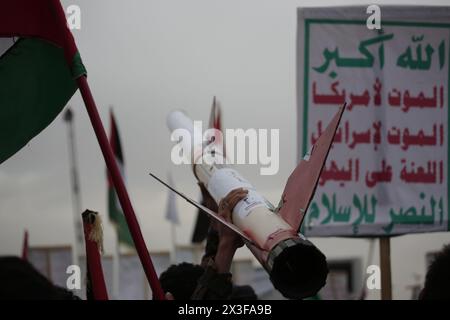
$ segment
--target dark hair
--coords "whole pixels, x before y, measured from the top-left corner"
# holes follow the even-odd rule
[[[0,257],[0,300],[44,300],[48,299],[59,300],[73,300],[80,299],[68,290],[54,285],[45,277],[40,273],[28,262],[18,257],[8,256],[6,257]]]
[[[160,281],[162,288],[165,293],[170,292],[173,296],[175,300],[189,300],[194,292],[197,286],[197,280],[201,277],[205,270],[201,266],[183,262],[183,263],[176,265],[171,265],[167,270],[162,273],[160,277]]]
[[[450,244],[444,246],[442,250],[438,253],[429,267],[426,276],[425,282],[425,286],[420,295],[420,298],[425,300],[438,299],[450,299]]]
[[[233,286],[232,292],[230,298],[230,300],[258,300],[258,298],[254,290],[251,286],[247,285],[244,285],[240,286]]]

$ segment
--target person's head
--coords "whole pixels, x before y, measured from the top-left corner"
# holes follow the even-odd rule
[[[171,293],[175,300],[189,300],[193,294],[197,286],[197,280],[201,277],[205,270],[201,266],[183,262],[183,263],[176,265],[170,266],[167,270],[162,273],[160,277],[160,281],[162,288],[165,293]]]
[[[66,300],[79,299],[68,290],[54,285],[34,268],[30,263],[18,257],[8,256],[6,257],[0,257],[0,300],[57,300]]]
[[[258,300],[258,298],[254,290],[251,286],[247,285],[244,285],[240,286],[233,286],[233,289],[230,298],[230,300]]]
[[[425,285],[421,293],[419,298],[424,300],[441,299],[450,299],[450,244],[448,244],[438,253],[433,261],[429,267],[427,272],[425,281]]]

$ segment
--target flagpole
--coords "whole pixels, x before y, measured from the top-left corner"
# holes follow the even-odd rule
[[[103,234],[100,217],[99,217],[97,212],[87,210],[82,213],[82,215],[85,243],[87,275],[87,288],[86,292],[87,300],[93,299],[94,300],[109,300],[106,285],[105,283],[100,252],[103,252]]]
[[[26,261],[28,261],[28,253],[29,249],[28,238],[28,230],[25,230],[24,233],[22,249],[22,259]]]
[[[81,247],[83,243],[83,239],[82,226],[79,216],[82,210],[80,189],[78,169],[76,153],[76,149],[73,119],[73,113],[69,107],[64,115],[64,120],[67,124],[68,137],[69,155],[69,159],[71,171],[72,193],[72,201],[74,224],[74,242],[72,250],[72,260],[74,264],[79,266],[79,255],[81,251]]]
[[[122,178],[112,151],[91,92],[85,75],[77,78],[77,83],[81,93],[84,103],[97,138],[116,191],[139,257],[143,266],[145,273],[151,287],[155,299],[160,300],[164,300],[164,293],[161,287],[148,250],[144,240],[135,214]]]
[[[380,245],[380,258],[381,280],[381,300],[392,300],[392,285],[391,270],[390,247],[390,237],[379,237]]]
[[[178,214],[176,206],[176,197],[174,191],[169,191],[166,212],[166,219],[170,221],[171,235],[171,241],[170,260],[171,264],[176,264],[177,260],[176,253],[177,250],[176,245],[176,226],[179,222]],[[174,185],[171,174],[168,172],[168,180],[172,186]]]
[[[119,300],[120,290],[120,244],[118,240],[118,237],[116,237],[115,248],[113,260],[113,291],[114,299]]]
[[[172,247],[170,261],[171,259],[171,264],[176,264],[177,259],[176,258],[176,233],[175,224],[172,220],[171,222],[171,241]]]

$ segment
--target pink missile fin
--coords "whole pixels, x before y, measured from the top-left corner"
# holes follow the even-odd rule
[[[235,225],[232,223],[230,223],[225,220],[215,212],[211,210],[190,198],[178,191],[174,188],[153,174],[151,172],[150,175],[152,177],[172,191],[184,199],[189,203],[193,205],[207,214],[214,219],[223,224],[235,232],[240,236],[246,241],[252,245],[262,250],[264,250],[259,246],[250,238],[244,233]]]
[[[225,138],[223,134],[223,131],[224,129],[222,124],[221,107],[220,103],[216,98],[214,95],[213,102],[211,108],[209,120],[209,129],[214,129],[220,131],[222,134],[220,135],[218,134],[214,135],[214,143],[217,145],[223,146],[223,156],[226,156],[225,143]]]
[[[345,109],[346,104],[344,104],[333,118],[326,129],[304,157],[289,177],[281,198],[278,214],[289,224],[296,230],[299,230],[305,214],[313,197],[322,171],[343,113]]]
[[[216,102],[216,98],[214,95],[213,100],[213,102],[211,108],[209,122],[209,128],[213,128],[219,130],[221,130],[220,123],[218,122],[218,118],[220,118],[220,114],[219,116],[220,111]]]

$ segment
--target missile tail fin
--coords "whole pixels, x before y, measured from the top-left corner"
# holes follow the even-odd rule
[[[222,132],[222,135],[215,135],[214,138],[214,143],[216,144],[225,146],[225,138],[223,134],[224,130],[222,123],[221,105],[219,101],[217,100],[215,96],[214,95],[213,102],[211,108],[209,120],[209,129],[214,129],[219,131]],[[225,152],[225,148],[223,148],[224,156],[226,156]]]
[[[345,103],[339,110],[333,118],[326,129],[298,165],[289,177],[281,198],[281,206],[278,212],[280,216],[296,230],[299,230],[304,216],[313,197],[319,180],[320,175],[324,166],[336,132],[346,105]]]
[[[244,233],[236,226],[234,224],[230,223],[225,220],[215,212],[211,210],[199,203],[190,198],[177,190],[153,174],[151,172],[150,174],[152,177],[172,191],[184,199],[189,203],[201,210],[217,221],[225,225],[236,233],[249,243],[261,249],[257,244]]]

